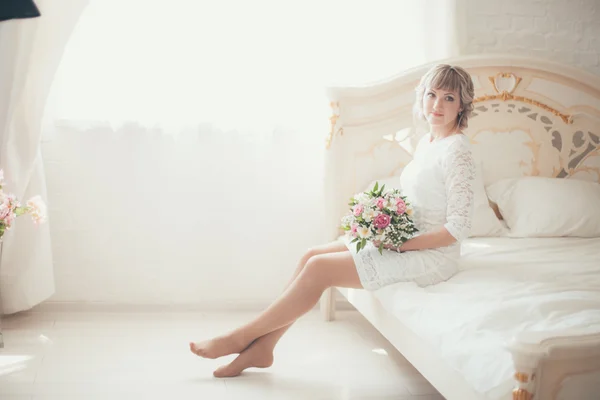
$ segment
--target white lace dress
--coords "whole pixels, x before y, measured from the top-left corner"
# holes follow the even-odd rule
[[[413,220],[418,230],[418,235],[441,228],[443,225],[457,241],[446,247],[403,252],[384,250],[383,255],[370,243],[356,254],[356,243],[350,244],[351,239],[345,237],[345,242],[353,257],[362,286],[368,290],[375,290],[387,285],[399,282],[414,282],[420,286],[432,285],[448,279],[457,272],[460,253],[460,241],[467,237],[471,228],[471,220],[474,208],[474,190],[473,186],[476,172],[469,139],[464,134],[455,134],[439,140],[430,141],[431,135],[425,135],[419,143],[412,160],[404,169],[400,177],[400,188],[414,209]]]

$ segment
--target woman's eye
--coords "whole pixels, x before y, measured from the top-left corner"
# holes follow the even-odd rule
[[[427,92],[427,97],[432,97],[435,95],[433,93],[429,92],[428,94]]]
[[[454,98],[450,96],[448,96],[447,95],[446,100],[451,102],[454,101]]]

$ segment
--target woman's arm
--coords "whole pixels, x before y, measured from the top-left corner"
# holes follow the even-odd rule
[[[456,242],[456,239],[450,234],[446,228],[442,227],[439,230],[428,232],[408,240],[398,248],[389,245],[385,245],[384,248],[391,250],[400,252],[420,250],[442,247],[448,246]],[[374,242],[374,246],[379,246],[379,242]]]
[[[428,232],[410,239],[401,245],[399,249],[401,252],[436,248],[448,246],[457,241],[448,231],[445,227],[441,227],[439,230]]]

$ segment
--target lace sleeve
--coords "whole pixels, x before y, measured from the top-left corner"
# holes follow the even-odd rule
[[[462,141],[458,141],[449,146],[449,151],[445,159],[444,166],[445,187],[447,203],[446,214],[446,223],[444,226],[448,231],[458,242],[469,236],[472,223],[472,218],[474,211],[474,184],[476,172],[475,167],[475,163],[469,146]]]

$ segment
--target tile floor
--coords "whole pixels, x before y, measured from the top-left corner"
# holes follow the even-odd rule
[[[148,312],[28,312],[6,317],[2,323],[6,347],[0,350],[0,400],[50,400],[199,399],[324,400],[328,399],[367,400],[443,400],[442,396],[356,311],[339,311],[334,322],[323,322],[318,312],[311,312],[298,321],[281,341],[275,352],[275,364],[267,370],[249,370],[239,377],[224,379],[213,378],[212,371],[218,366],[233,359],[233,355],[217,360],[205,360],[192,355],[188,349],[188,340],[200,340],[225,332],[246,321],[254,315],[250,313]]]

